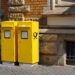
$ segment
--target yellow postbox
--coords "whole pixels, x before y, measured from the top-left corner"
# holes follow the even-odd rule
[[[38,62],[39,60],[39,26],[38,22],[34,21],[22,21],[18,22],[18,62],[21,63],[33,64]]]
[[[13,21],[5,21],[1,23],[1,60],[5,62],[15,62],[16,60],[16,52],[15,48],[16,50],[16,45],[15,40],[16,42],[15,33],[16,35],[15,30],[16,27],[14,26],[17,26],[17,22]]]

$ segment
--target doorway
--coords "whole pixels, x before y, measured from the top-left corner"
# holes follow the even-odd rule
[[[75,41],[66,41],[66,64],[69,65],[75,65]]]

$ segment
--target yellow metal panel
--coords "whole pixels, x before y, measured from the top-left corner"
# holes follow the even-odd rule
[[[15,27],[17,23],[14,23],[14,22],[4,22],[4,23],[2,23],[2,29],[1,29],[1,46],[3,47],[1,49],[2,51],[1,52],[2,61],[15,62],[17,60],[15,59],[16,50],[15,50]],[[4,33],[5,31],[10,31],[10,38],[5,38]],[[13,25],[13,28],[9,28],[9,25]],[[5,28],[3,28],[5,26]],[[6,26],[5,25],[6,25]]]
[[[33,57],[32,61],[33,63],[37,62],[35,63],[39,62],[39,23],[37,22],[33,22],[32,31],[32,36],[33,34],[32,39],[32,59]]]

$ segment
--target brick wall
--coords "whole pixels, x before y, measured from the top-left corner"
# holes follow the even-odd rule
[[[28,0],[24,1],[27,2],[24,4],[29,5],[30,5],[31,9],[30,7],[31,11],[24,16],[26,17],[31,17],[36,18],[40,18],[39,21],[40,21],[40,25],[43,25],[41,24],[45,25],[46,23],[46,17],[45,17],[41,14],[43,13],[43,9],[47,4],[47,0]]]
[[[24,16],[29,17],[36,17],[34,18],[38,17],[38,18],[42,16],[41,14],[44,6],[46,5],[46,1],[48,0],[26,0],[25,3],[26,5],[30,5],[30,7],[31,11]]]
[[[43,10],[43,6],[44,8],[47,4],[47,0],[25,0],[25,5],[30,5],[30,11],[25,13],[25,18],[39,18],[40,24],[47,24],[46,23],[46,19],[42,14]],[[2,0],[2,9],[6,10],[5,11],[5,16],[9,15],[8,14],[8,1],[6,0]],[[44,23],[43,22],[44,20]]]
[[[4,9],[5,12],[4,15],[6,18],[8,15],[8,0],[1,0],[1,8]]]

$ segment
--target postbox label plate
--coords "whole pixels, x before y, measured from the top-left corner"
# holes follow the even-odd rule
[[[22,31],[21,34],[21,38],[24,39],[28,39],[28,32],[26,31]]]
[[[5,31],[4,34],[5,39],[6,38],[10,38],[10,31]]]

